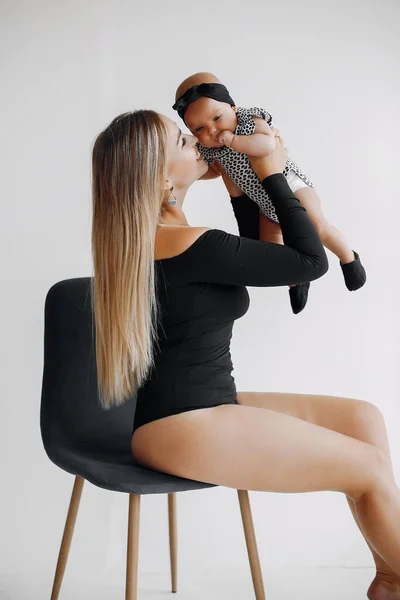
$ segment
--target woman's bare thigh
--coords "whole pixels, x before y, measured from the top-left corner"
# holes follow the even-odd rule
[[[390,457],[390,453],[384,418],[378,407],[371,403],[363,400],[326,395],[268,392],[238,392],[237,400],[240,405],[268,409],[283,413],[355,438],[378,446]]]
[[[385,454],[374,446],[281,412],[251,406],[235,405],[221,405],[213,408],[190,411],[157,420],[140,427],[135,433],[132,440],[132,451],[137,460],[150,468],[182,477],[238,489],[292,493],[328,490],[340,491],[356,499],[373,488],[378,477],[385,473]]]

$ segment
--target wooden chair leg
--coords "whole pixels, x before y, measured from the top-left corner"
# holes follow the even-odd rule
[[[76,476],[67,516],[62,540],[58,558],[51,596],[51,600],[57,600],[59,596],[61,586],[67,562],[78,511],[84,482],[83,478]]]
[[[256,600],[265,600],[265,595],[262,574],[257,547],[249,499],[248,492],[247,490],[237,490],[244,530],[252,577]]]
[[[169,526],[170,557],[171,567],[172,592],[174,593],[177,592],[177,533],[176,510],[176,493],[169,493],[168,496],[168,504]]]
[[[129,501],[128,533],[127,542],[127,557],[126,580],[126,591],[125,600],[137,600],[138,574],[138,561],[139,539],[140,507],[141,494],[129,494]]]

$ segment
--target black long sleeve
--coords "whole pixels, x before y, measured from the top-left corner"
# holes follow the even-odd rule
[[[207,230],[183,253],[171,259],[162,260],[163,268],[173,283],[205,282],[232,285],[257,286],[280,286],[300,283],[317,279],[328,271],[328,260],[318,234],[305,209],[294,195],[283,174],[275,174],[265,179],[262,183],[273,203],[279,220],[285,245],[278,244],[232,235],[217,229]]]

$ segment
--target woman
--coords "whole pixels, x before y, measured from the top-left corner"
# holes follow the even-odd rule
[[[400,492],[394,479],[384,421],[379,408],[365,401],[325,396],[274,393],[236,392],[229,350],[233,321],[247,312],[249,301],[245,285],[268,286],[295,284],[320,278],[328,269],[326,254],[311,220],[291,191],[282,173],[286,159],[283,142],[276,131],[276,151],[267,157],[251,159],[251,164],[274,203],[281,225],[285,246],[231,235],[220,230],[189,226],[182,208],[188,187],[208,171],[196,148],[197,138],[182,133],[174,122],[151,111],[138,111],[119,116],[97,138],[93,152],[93,231],[92,242],[94,266],[93,306],[96,328],[96,355],[100,396],[105,407],[119,404],[139,390],[132,439],[132,454],[146,467],[183,477],[239,489],[280,492],[339,491],[345,494],[355,519],[374,556],[378,572],[368,591],[369,599],[400,598]],[[246,198],[235,199],[236,209]]]

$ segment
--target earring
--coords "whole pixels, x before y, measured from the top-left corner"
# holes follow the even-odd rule
[[[173,189],[173,185],[170,189],[171,193],[169,197],[168,198],[168,204],[172,206],[176,205],[177,201],[176,197],[172,193]]]

